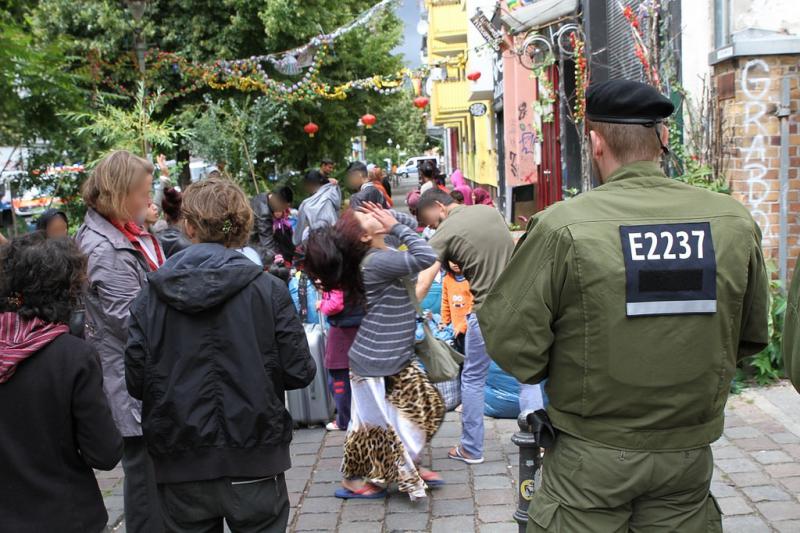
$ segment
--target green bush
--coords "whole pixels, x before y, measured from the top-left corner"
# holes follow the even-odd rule
[[[782,281],[773,278],[776,268],[773,262],[767,264],[770,278],[770,312],[768,317],[769,335],[769,344],[763,351],[740,362],[731,391],[738,394],[747,384],[767,385],[784,377],[785,373],[781,350],[784,321],[787,304],[786,296]]]

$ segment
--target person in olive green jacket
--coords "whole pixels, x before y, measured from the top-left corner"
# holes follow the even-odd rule
[[[797,391],[800,392],[800,313],[797,312],[800,305],[800,260],[798,260],[792,279],[789,293],[787,297],[787,303],[782,341],[782,357],[784,362],[786,373]]]
[[[760,231],[748,211],[733,198],[668,179],[657,163],[669,135],[663,121],[675,107],[651,86],[619,79],[590,87],[587,97],[587,115],[595,167],[603,184],[594,190],[540,212],[531,220],[526,234],[483,305],[480,322],[489,352],[501,367],[525,383],[538,383],[547,378],[548,415],[559,433],[554,446],[545,456],[542,488],[535,493],[529,509],[528,532],[721,531],[720,511],[709,491],[713,467],[710,445],[723,432],[723,412],[738,359],[758,352],[768,343],[768,281],[762,255]]]

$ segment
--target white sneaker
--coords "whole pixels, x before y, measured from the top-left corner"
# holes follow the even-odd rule
[[[340,431],[342,430],[335,421],[333,421],[328,423],[325,427],[327,431]]]

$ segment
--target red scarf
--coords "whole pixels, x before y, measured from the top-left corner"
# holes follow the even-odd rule
[[[118,221],[110,221],[113,226],[118,229],[145,258],[151,271],[156,271],[164,262],[163,254],[158,241],[154,236],[143,230],[133,222],[129,221],[124,224]],[[142,239],[147,238],[151,239],[157,259],[157,263],[153,261],[141,242],[140,238]]]
[[[19,363],[44,348],[59,336],[68,333],[69,329],[67,325],[44,322],[38,318],[28,320],[20,318],[18,314],[11,312],[0,313],[0,384],[6,382],[13,376]]]

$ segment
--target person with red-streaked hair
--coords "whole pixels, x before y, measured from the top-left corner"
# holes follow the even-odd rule
[[[305,265],[307,274],[325,291],[340,290],[353,302],[363,302],[367,310],[349,352],[351,398],[351,418],[344,447],[343,473],[346,479],[334,495],[344,499],[381,499],[387,495],[385,485],[397,481],[401,492],[407,493],[412,500],[426,497],[426,489],[443,484],[441,475],[416,466],[422,451],[441,425],[445,410],[444,402],[421,368],[413,361],[415,344],[416,312],[408,290],[407,279],[433,264],[436,257],[430,246],[415,233],[416,219],[366,201],[358,210],[348,209],[334,227],[311,232],[307,243]],[[386,237],[393,237],[409,250],[404,253],[387,245]],[[386,449],[396,450],[395,454],[385,454]]]

